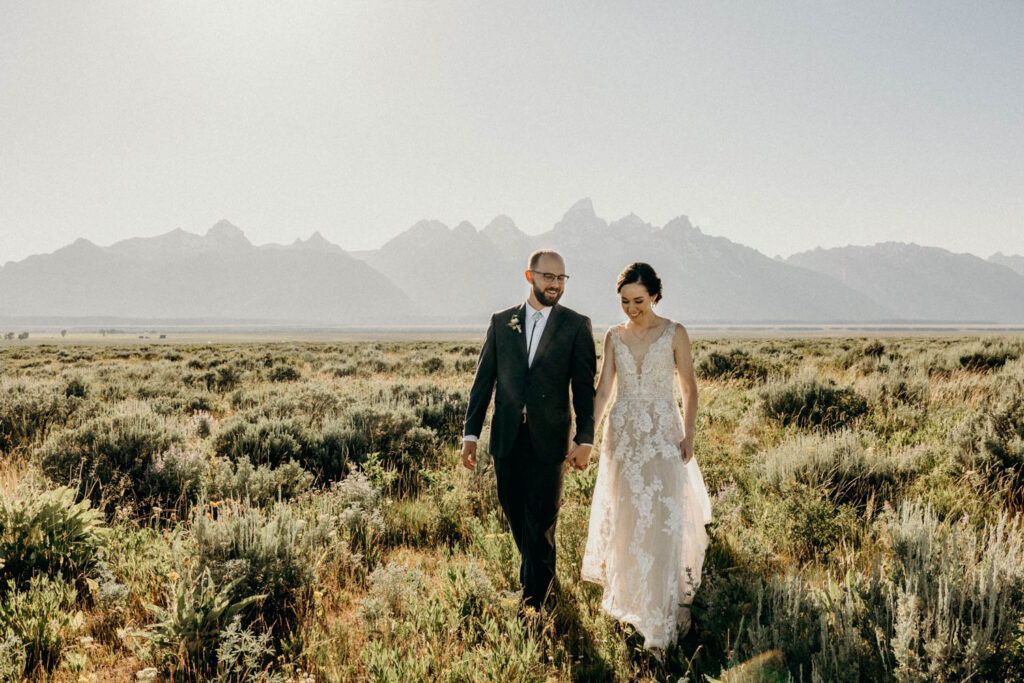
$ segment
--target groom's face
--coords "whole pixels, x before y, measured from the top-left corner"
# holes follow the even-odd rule
[[[565,274],[564,262],[558,257],[547,255],[540,258],[534,268],[526,272],[526,277],[532,286],[534,295],[543,306],[553,306],[561,297],[564,292],[564,283],[559,281],[555,276],[550,282],[545,274],[557,276]]]

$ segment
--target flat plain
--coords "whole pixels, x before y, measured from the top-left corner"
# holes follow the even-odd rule
[[[458,449],[465,403],[479,351],[479,330],[315,332],[286,340],[281,334],[138,333],[97,336],[46,334],[0,344],[0,680],[381,680],[804,680],[809,681],[1024,680],[1024,346],[1023,337],[1000,330],[923,329],[846,331],[695,329],[693,349],[700,390],[696,452],[713,498],[711,541],[693,611],[694,627],[659,662],[644,651],[638,634],[602,615],[600,589],[580,581],[579,568],[600,452],[588,471],[568,475],[558,533],[560,596],[552,613],[520,616],[515,596],[518,556],[497,505],[492,470],[485,455],[474,474],[460,467]]]

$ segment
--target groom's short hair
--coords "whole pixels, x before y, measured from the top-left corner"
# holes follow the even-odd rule
[[[551,256],[556,258],[564,263],[564,258],[556,251],[548,249],[540,249],[533,252],[529,257],[528,266],[530,270],[534,270],[542,257],[546,256]]]

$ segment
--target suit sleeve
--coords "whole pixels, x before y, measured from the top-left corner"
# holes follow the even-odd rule
[[[492,315],[487,331],[484,343],[480,354],[473,384],[471,388],[464,429],[464,436],[479,436],[481,431],[490,402],[497,375],[497,362],[495,344],[495,319]]]
[[[593,443],[594,435],[594,400],[595,394],[594,379],[596,372],[596,353],[590,318],[584,317],[583,322],[578,328],[573,348],[572,357],[571,383],[576,426],[576,433],[573,439],[577,444]]]

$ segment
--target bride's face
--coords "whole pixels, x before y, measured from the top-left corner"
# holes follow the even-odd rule
[[[653,301],[645,286],[639,283],[631,283],[623,286],[620,291],[620,300],[622,308],[631,321],[639,322],[653,315],[652,307]]]

